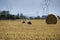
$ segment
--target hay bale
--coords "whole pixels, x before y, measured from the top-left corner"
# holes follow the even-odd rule
[[[32,24],[29,20],[28,24]]]
[[[49,14],[46,18],[46,23],[49,24],[56,24],[57,22],[57,17],[55,15],[51,14]]]
[[[25,21],[22,21],[22,23],[25,23]]]

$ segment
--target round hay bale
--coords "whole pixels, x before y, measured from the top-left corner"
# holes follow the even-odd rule
[[[32,24],[29,20],[28,24]]]
[[[57,16],[53,15],[54,14],[49,14],[46,18],[46,23],[49,24],[56,24],[57,22]]]
[[[25,21],[22,21],[22,23],[25,23]]]

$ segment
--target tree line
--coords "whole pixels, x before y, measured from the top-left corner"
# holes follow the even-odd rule
[[[23,13],[19,14],[19,13],[16,15],[12,14],[11,15],[9,11],[0,11],[0,20],[11,20],[22,19],[46,19],[46,16],[44,14],[41,18],[40,16],[34,17],[28,17],[23,15]],[[60,20],[60,16],[56,16],[59,18]]]

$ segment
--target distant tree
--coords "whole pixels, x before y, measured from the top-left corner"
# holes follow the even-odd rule
[[[4,20],[8,18],[4,15],[0,15],[0,20]]]
[[[20,14],[20,19],[27,19],[27,17],[23,15],[23,13]]]
[[[24,16],[22,12],[20,15],[20,19],[24,19]]]
[[[59,20],[60,18],[60,16],[56,16],[58,17]]]
[[[15,19],[17,17],[15,15],[11,15],[9,11],[0,11],[0,19],[4,20],[11,19]]]
[[[14,15],[10,15],[10,18],[8,19],[15,20],[16,18],[16,16]]]
[[[0,19],[8,19],[9,15],[10,15],[9,11],[0,11]]]
[[[27,19],[27,17],[25,16],[23,16],[23,19]]]
[[[34,17],[34,19],[41,19],[40,16],[36,16],[38,17]]]
[[[43,15],[42,18],[42,19],[46,19],[47,15]]]
[[[7,19],[10,19],[10,14],[7,14]]]
[[[35,19],[41,19],[41,17],[39,16],[35,17],[33,18]]]
[[[37,17],[34,17],[34,19],[37,19]]]
[[[3,11],[2,10],[1,15],[3,15],[7,16],[9,13],[10,15],[9,11]]]
[[[33,17],[29,17],[29,19],[35,19]]]
[[[40,19],[40,16],[37,16],[37,19]]]
[[[16,19],[19,19],[20,17],[19,13],[16,15]]]

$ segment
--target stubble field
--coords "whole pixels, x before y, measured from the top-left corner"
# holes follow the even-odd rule
[[[26,23],[28,22],[26,21],[27,22],[23,24],[22,21],[24,20],[0,20],[0,40],[60,40],[60,20],[58,20],[57,24],[46,24],[45,20],[29,20],[33,23],[31,25]]]

